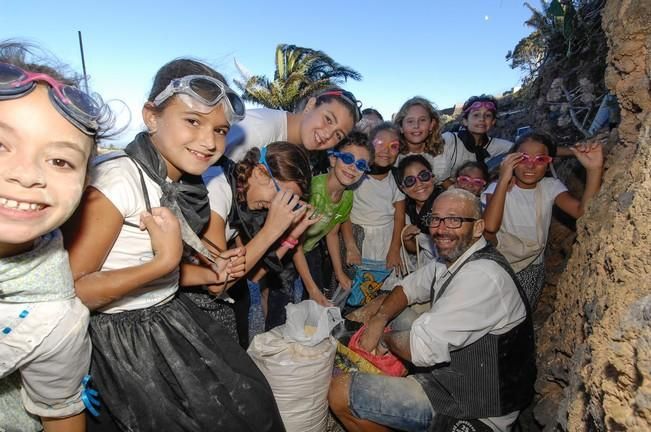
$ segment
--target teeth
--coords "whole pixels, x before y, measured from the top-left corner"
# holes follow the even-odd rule
[[[16,201],[11,199],[0,197],[0,206],[11,209],[14,209],[22,211],[34,211],[42,209],[43,205],[35,203],[21,202]]]

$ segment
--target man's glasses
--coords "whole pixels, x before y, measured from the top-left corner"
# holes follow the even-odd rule
[[[480,178],[475,178],[463,175],[461,175],[457,177],[457,183],[460,185],[483,187],[486,185],[486,181],[484,179]]]
[[[403,179],[402,184],[405,188],[410,188],[414,186],[418,181],[425,183],[431,181],[433,176],[432,172],[428,170],[422,170],[415,176],[411,175],[407,176]]]
[[[522,155],[522,162],[529,164],[540,165],[544,165],[549,163],[554,159],[550,156],[546,155],[536,155],[534,156],[524,153]]]
[[[438,228],[443,221],[445,227],[451,229],[456,229],[461,227],[464,222],[473,222],[479,220],[476,218],[460,217],[454,216],[442,217],[434,216],[430,214],[423,218],[423,222],[429,227],[434,228]]]
[[[355,159],[355,157],[352,153],[346,152],[342,152],[330,150],[326,153],[330,156],[333,156],[341,160],[344,164],[349,165],[354,164],[357,170],[361,172],[366,172],[371,171],[367,160],[363,159]]]

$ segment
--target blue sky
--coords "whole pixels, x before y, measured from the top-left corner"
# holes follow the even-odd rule
[[[409,96],[423,95],[444,109],[475,94],[486,93],[498,94],[519,84],[520,72],[509,68],[504,55],[530,31],[523,23],[531,15],[520,0],[447,0],[374,2],[367,0],[333,0],[325,2],[250,0],[244,1],[225,1],[115,0],[102,2],[63,0],[54,3],[43,0],[24,0],[20,2],[4,2],[0,14],[0,38],[20,38],[39,44],[76,70],[82,71],[76,30],[82,31],[91,89],[101,94],[104,99],[120,99],[132,110],[131,128],[120,139],[125,143],[141,125],[140,110],[157,69],[170,59],[188,55],[209,62],[229,78],[239,77],[233,59],[255,74],[273,75],[275,46],[279,43],[287,43],[323,50],[340,63],[354,68],[363,75],[363,81],[345,84],[367,106],[375,107],[388,119]],[[126,116],[120,115],[120,122],[126,122]]]

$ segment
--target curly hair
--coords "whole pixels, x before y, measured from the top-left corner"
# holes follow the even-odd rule
[[[290,182],[295,182],[299,187],[303,196],[306,200],[309,195],[312,176],[308,152],[301,146],[282,141],[271,143],[267,145],[266,162],[269,167],[274,178],[279,181]],[[241,161],[237,163],[234,169],[236,180],[237,202],[241,203],[245,202],[248,191],[248,180],[251,176],[253,171],[260,163],[260,149],[256,148],[251,148],[245,155]]]
[[[423,97],[417,96],[406,101],[399,110],[394,119],[394,123],[402,129],[402,124],[407,115],[408,110],[414,106],[421,106],[428,112],[430,119],[436,122],[425,142],[425,152],[435,156],[442,154],[444,146],[444,142],[441,133],[441,119],[439,114],[434,105],[427,99]],[[401,147],[400,152],[406,155],[408,147],[401,131]]]

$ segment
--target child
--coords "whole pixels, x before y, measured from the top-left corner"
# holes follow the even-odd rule
[[[85,422],[82,381],[89,370],[91,346],[87,331],[89,311],[75,295],[71,272],[59,227],[70,217],[80,201],[86,178],[89,158],[96,152],[96,140],[106,134],[108,112],[102,104],[77,88],[75,81],[47,65],[29,63],[30,48],[16,43],[0,43],[0,185],[0,312],[0,430],[85,431]]]
[[[239,246],[246,246],[246,274],[251,278],[260,279],[263,275],[254,271],[260,262],[265,271],[280,272],[283,268],[283,257],[294,248],[294,244],[304,231],[319,219],[309,217],[308,208],[300,199],[308,195],[311,177],[308,155],[304,148],[284,142],[274,142],[262,149],[252,148],[239,163],[225,162],[223,170],[209,181],[207,185],[212,213],[210,222],[211,227],[204,236],[221,250],[225,249],[228,242],[234,242]],[[253,334],[248,324],[249,308],[249,299],[246,281],[242,280],[229,293],[237,300],[233,307],[237,325],[241,345],[247,345]],[[202,296],[201,309],[212,311],[211,315],[228,312],[230,308],[205,295],[193,294],[196,302],[198,296]],[[293,286],[288,286],[287,303]]]
[[[484,193],[487,201],[487,206],[484,216],[488,238],[497,239],[497,248],[507,259],[514,269],[526,293],[532,309],[535,308],[545,281],[544,262],[544,251],[551,221],[552,207],[556,205],[567,214],[575,218],[583,215],[590,201],[600,188],[603,162],[602,147],[596,143],[575,146],[570,149],[588,172],[583,197],[579,200],[570,195],[563,183],[557,179],[545,176],[548,167],[556,152],[556,147],[548,136],[535,132],[523,136],[516,143],[514,153],[508,155],[502,163],[498,182],[490,185]]]
[[[147,431],[226,430],[282,430],[282,424],[271,390],[263,376],[246,354],[212,318],[202,312],[186,297],[177,295],[178,286],[208,285],[213,293],[219,293],[230,277],[241,277],[244,266],[241,249],[223,252],[211,268],[181,263],[184,243],[198,250],[202,249],[196,236],[206,228],[210,215],[208,194],[200,175],[222,155],[229,126],[244,117],[244,107],[240,98],[229,88],[221,75],[205,64],[190,59],[177,59],[163,66],[158,72],[142,112],[147,131],[138,134],[125,150],[127,157],[120,157],[98,164],[68,238],[70,258],[77,292],[84,303],[97,312],[91,317],[90,332],[93,343],[92,372],[106,407],[91,428]]]
[[[452,177],[463,163],[471,160],[486,163],[492,158],[501,156],[509,152],[513,146],[512,142],[504,139],[489,137],[488,133],[496,125],[497,111],[497,101],[493,96],[483,95],[479,96],[473,96],[466,101],[463,106],[462,121],[464,128],[458,132],[447,132],[442,135],[445,142],[444,154],[448,168],[448,172],[445,176],[448,185],[455,181]]]
[[[373,108],[366,108],[361,111],[362,117],[360,121],[356,124],[355,129],[366,134],[368,136],[371,130],[378,125],[384,121],[384,120],[380,112]]]
[[[310,203],[322,217],[320,221],[308,229],[294,257],[294,263],[310,298],[325,306],[331,305],[322,289],[331,288],[330,277],[324,277],[325,256],[317,246],[320,240],[325,237],[328,252],[330,257],[335,278],[343,288],[350,289],[351,281],[344,271],[340,250],[339,229],[342,222],[348,220],[353,204],[353,193],[349,188],[356,184],[369,169],[369,160],[373,160],[374,151],[365,134],[361,132],[351,132],[348,137],[339,143],[329,154],[331,168],[328,173],[315,177],[312,182]]]
[[[423,155],[428,161],[438,184],[447,178],[448,174],[447,160],[443,155],[443,150],[444,143],[440,133],[441,125],[439,114],[430,101],[424,98],[416,96],[406,101],[395,116],[394,123],[399,126],[403,145],[401,147],[398,162],[408,155],[418,154]]]
[[[454,186],[458,188],[467,190],[480,198],[482,192],[488,181],[489,175],[486,165],[482,163],[474,161],[467,161],[458,168],[454,181]]]
[[[333,87],[321,91],[314,96],[309,98],[303,110],[299,113],[293,113],[265,108],[248,110],[246,118],[231,131],[227,138],[228,145],[225,155],[235,162],[240,161],[250,148],[261,148],[272,142],[283,141],[302,146],[310,151],[325,150],[333,147],[347,135],[361,118],[360,108],[361,104],[352,93],[345,90]]]
[[[434,179],[429,162],[421,155],[409,155],[400,161],[397,171],[397,176],[401,189],[406,196],[406,207],[407,225],[402,234],[405,247],[409,253],[416,253],[416,241],[431,259],[436,255],[435,248],[430,236],[429,229],[425,222],[426,217],[430,213],[433,202],[439,194],[444,191],[442,187],[434,184]]]
[[[361,257],[386,262],[386,269],[400,269],[400,234],[405,223],[405,198],[400,190],[392,173],[392,168],[397,158],[400,146],[399,128],[390,122],[384,122],[372,130],[369,138],[374,148],[375,154],[370,173],[354,189],[353,205],[350,216],[350,223],[342,224],[342,234],[346,251],[346,265],[361,264]],[[346,273],[352,278],[353,268],[348,268]]]

